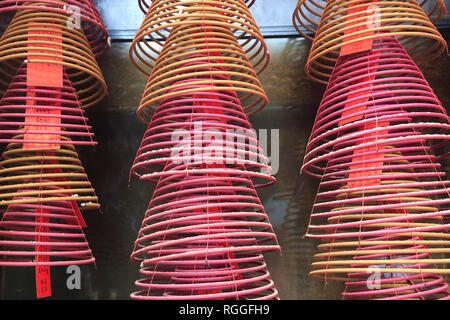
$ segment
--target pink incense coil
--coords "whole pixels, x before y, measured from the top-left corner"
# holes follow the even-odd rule
[[[130,57],[133,63],[139,70],[149,75],[153,74],[152,69],[157,59],[163,52],[163,47],[167,50],[174,46],[178,48],[171,53],[176,54],[188,49],[194,42],[198,42],[199,30],[204,39],[214,40],[214,45],[222,49],[223,56],[228,57],[235,55],[231,51],[239,50],[239,54],[244,53],[258,74],[268,66],[270,59],[270,55],[261,33],[244,0],[229,0],[175,1],[153,0],[144,20],[139,29],[133,42],[130,47]],[[239,41],[238,46],[228,44]],[[196,34],[189,32],[197,28]],[[222,41],[216,41],[218,37]],[[184,37],[181,33],[185,33]]]
[[[58,69],[62,68],[67,75],[76,91],[80,103],[83,108],[87,108],[100,102],[107,93],[106,84],[90,45],[82,29],[78,29],[69,24],[67,16],[53,12],[26,9],[17,11],[7,29],[0,39],[0,88],[0,94],[3,95],[24,61],[33,65],[38,64],[45,65],[53,69]],[[57,77],[61,80],[60,70],[43,74],[47,78]]]
[[[160,175],[168,172],[161,172],[168,161],[174,164],[172,170],[186,170],[185,164],[214,164],[225,167],[229,170],[243,174],[249,174],[256,178],[265,180],[264,184],[274,182],[268,160],[260,146],[256,134],[253,130],[235,92],[231,90],[214,92],[215,87],[198,85],[195,94],[183,94],[185,87],[179,87],[180,93],[163,100],[153,116],[142,142],[131,171],[133,175],[156,182]],[[198,167],[195,172],[215,170],[215,169]]]
[[[43,198],[38,204],[11,204],[3,214],[0,224],[0,266],[28,267],[33,266],[61,266],[87,264],[94,263],[95,261],[79,221],[75,210],[71,201],[47,201]],[[61,188],[57,188],[62,198],[67,190]]]
[[[331,78],[318,112],[305,157],[303,172],[321,178],[319,190],[307,234],[310,238],[323,240],[324,244],[318,245],[319,253],[314,256],[312,276],[346,282],[345,298],[368,299],[449,299],[450,290],[441,275],[450,273],[447,265],[450,261],[446,256],[450,252],[449,219],[450,184],[434,153],[448,141],[449,120],[446,112],[417,67],[396,39],[392,37],[380,37],[369,51],[353,54],[339,59]],[[377,277],[380,281],[374,285],[371,281]]]
[[[0,2],[0,21],[7,24],[17,10],[42,11],[55,13],[67,16],[68,23],[73,24],[73,27],[78,29],[82,28],[89,42],[93,52],[96,57],[100,56],[110,48],[111,44],[109,36],[98,11],[95,6],[93,0],[4,0]]]
[[[449,118],[445,110],[418,68],[394,37],[382,37],[375,41],[372,50],[339,58],[319,108],[305,155],[302,172],[315,177],[322,177],[329,160],[363,146],[355,143],[363,141],[364,137],[378,135],[381,140],[378,144],[394,146],[395,143],[407,144],[421,141],[433,148],[440,146],[442,141],[448,142]],[[389,137],[393,142],[384,137],[380,133],[387,129],[392,132]],[[376,122],[384,122],[388,128],[374,128]],[[373,142],[366,142],[367,147],[377,145]],[[407,137],[405,131],[413,131]]]
[[[320,252],[314,256],[312,276],[320,278],[346,281],[347,288],[343,298],[422,298],[433,299],[450,297],[450,292],[447,285],[439,275],[450,272],[446,266],[450,261],[446,256],[450,251],[450,237],[448,231],[450,227],[446,222],[450,213],[448,209],[450,201],[450,181],[445,180],[445,173],[428,147],[423,145],[423,138],[414,142],[390,141],[391,145],[378,144],[376,152],[349,153],[331,158],[322,179],[308,230],[308,237],[321,240],[326,243],[318,246]],[[367,285],[376,272],[382,280],[377,287]],[[389,141],[389,132],[384,138]],[[348,273],[348,278],[340,276]],[[412,130],[408,134],[415,136]]]
[[[143,299],[263,299],[278,298],[277,292],[268,272],[261,253],[280,250],[274,232],[250,178],[243,176],[213,173],[193,174],[181,171],[161,178],[148,208],[131,259],[141,262],[141,274],[146,278],[135,283],[142,290],[133,294],[132,298]]]
[[[64,72],[63,88],[39,88],[27,87],[27,68],[25,63],[19,70],[0,102],[0,143],[7,143],[18,142],[31,144],[48,143],[49,139],[52,144],[88,145],[92,146],[98,144],[93,139],[94,134],[90,132],[91,126],[86,125],[88,120],[80,104],[70,81]]]

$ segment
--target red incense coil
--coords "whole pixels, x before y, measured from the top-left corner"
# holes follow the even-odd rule
[[[313,40],[318,27],[326,5],[326,1],[322,0],[299,0],[294,11],[292,19],[294,26],[301,35],[311,40]],[[435,0],[431,1],[427,0],[418,0],[417,2],[425,12],[433,23],[435,23],[441,19],[445,12],[446,8],[443,0]]]
[[[413,142],[421,139],[427,144],[438,146],[444,141],[448,141],[449,118],[445,110],[418,68],[397,40],[392,37],[382,37],[374,42],[372,50],[340,58],[335,68],[318,110],[316,118],[306,152],[302,172],[317,177],[321,177],[327,165],[328,161],[336,156],[360,147],[355,144],[371,134],[382,132],[385,128],[375,128],[372,124],[384,122],[388,123],[388,129],[398,132],[389,138],[406,144],[409,141]],[[380,134],[380,143],[387,146],[391,145],[387,137]],[[414,135],[406,136],[402,132],[414,130]],[[368,147],[375,143],[367,143]]]
[[[278,298],[277,292],[268,272],[261,253],[280,249],[271,225],[250,179],[246,176],[227,174],[194,174],[181,171],[177,173],[161,178],[149,206],[136,242],[132,259],[141,262],[141,274],[146,278],[135,283],[142,290],[133,294],[132,298],[143,299],[262,299]]]
[[[3,0],[0,4],[0,16],[4,24],[7,24],[16,11],[25,9],[43,12],[57,13],[66,16],[66,20],[73,24],[73,28],[77,29],[81,28],[88,39],[93,52],[96,57],[106,52],[111,45],[108,33],[103,23],[99,13],[92,0]],[[80,26],[75,25],[80,22]]]
[[[149,75],[158,57],[162,53],[161,49],[165,46],[167,51],[170,42],[169,35],[173,35],[173,30],[180,28],[187,29],[206,25],[212,36],[222,37],[222,41],[227,38],[231,41],[241,40],[240,44],[258,74],[267,67],[270,57],[266,45],[257,25],[252,16],[244,0],[204,0],[200,2],[192,0],[184,1],[174,1],[154,0],[130,48],[130,57],[138,69]],[[195,39],[184,38],[183,42],[188,45],[190,41]],[[229,55],[226,49],[224,55]]]
[[[395,37],[380,35],[370,50],[339,57],[318,112],[302,169],[304,173],[322,178],[308,229],[307,236],[325,242],[318,246],[319,253],[314,256],[312,276],[324,279],[345,281],[346,287],[343,298],[366,299],[449,299],[450,290],[441,274],[450,273],[447,265],[450,261],[446,256],[450,251],[450,227],[447,223],[450,185],[434,153],[448,141],[449,119],[446,112],[417,67]]]
[[[17,12],[0,40],[0,73],[3,79],[0,84],[5,90],[25,59],[33,63],[43,63],[62,66],[67,74],[75,89],[82,107],[86,108],[99,102],[106,94],[106,85],[88,41],[82,30],[67,27],[67,16],[59,13],[26,9],[17,11]]]
[[[28,267],[33,266],[63,266],[87,264],[96,262],[84,234],[72,202],[65,200],[58,201],[52,200],[47,200],[45,196],[38,200],[33,196],[19,196],[13,200],[34,199],[28,203],[20,203],[10,204],[3,214],[0,224],[0,244],[2,248],[0,252],[0,266]],[[55,186],[41,188],[44,190],[51,190],[59,193],[60,199],[68,197],[67,189]]]
[[[150,6],[151,6],[152,0],[139,0],[139,6],[141,10],[144,14],[146,14]],[[256,1],[257,0],[245,0],[246,5],[250,8]]]
[[[415,0],[392,1],[388,0],[377,1],[365,0],[352,0],[348,1],[334,0],[327,2],[321,21],[312,45],[305,69],[311,79],[320,83],[327,84],[330,75],[339,56],[345,55],[349,47],[357,50],[362,46],[367,45],[366,50],[370,49],[370,44],[382,34],[389,36],[396,36],[414,59],[431,61],[447,50],[447,44],[430,20]]]
[[[25,204],[39,203],[42,201],[75,201],[79,204],[81,209],[99,209],[98,198],[84,170],[73,145],[69,144],[62,144],[59,150],[39,151],[23,150],[21,143],[12,143],[7,146],[0,162],[0,206],[7,206],[11,204]],[[65,189],[65,193],[60,192],[61,187]],[[68,138],[62,137],[64,139],[69,141]],[[21,137],[15,137],[16,140]],[[48,188],[46,191],[42,188]]]
[[[90,132],[91,127],[87,125],[87,118],[69,79],[64,73],[63,88],[27,87],[27,66],[25,63],[18,71],[8,89],[0,102],[0,143],[15,143],[39,144],[46,143],[49,139],[52,144],[87,145],[97,145],[93,140],[94,134]],[[60,138],[61,134],[69,139]]]

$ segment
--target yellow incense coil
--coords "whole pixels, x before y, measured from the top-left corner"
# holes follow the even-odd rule
[[[0,74],[2,78],[0,82],[0,94],[3,94],[22,63],[27,59],[31,62],[35,62],[62,65],[64,69],[76,90],[83,108],[89,107],[96,104],[103,99],[107,92],[106,84],[88,41],[82,30],[71,28],[67,25],[67,15],[57,13],[27,9],[17,11],[17,12],[0,40]],[[41,34],[45,34],[44,38]]]
[[[36,151],[23,149],[23,145],[19,143],[11,143],[6,148],[0,162],[0,206],[5,209],[9,204],[20,204],[41,203],[59,201],[76,201],[81,209],[95,209],[99,208],[98,199],[80,161],[73,145],[67,144],[61,145],[59,150],[42,150]],[[64,140],[68,140],[68,138],[60,137]],[[15,137],[16,140],[21,137]]]
[[[146,87],[138,112],[139,118],[144,122],[149,121],[153,112],[161,101],[197,95],[213,90],[219,94],[234,95],[238,94],[244,110],[248,115],[260,110],[267,104],[268,100],[253,68],[245,53],[232,33],[227,27],[219,26],[211,26],[206,29],[200,26],[188,24],[182,24],[172,29],[160,54],[154,65],[153,70]]]
[[[144,21],[140,27],[130,49],[130,56],[132,61],[138,69],[149,75],[164,44],[167,40],[172,30],[181,26],[192,26],[201,27],[205,29],[224,28],[228,29],[240,43],[257,73],[263,71],[267,66],[270,60],[270,56],[260,31],[249,10],[244,0],[204,0],[200,2],[195,0],[174,1],[170,0],[154,0],[149,8]]]
[[[441,55],[447,48],[447,44],[418,3],[414,0],[400,0],[396,1],[386,0],[375,2],[369,2],[358,0],[343,1],[339,0],[331,0],[325,5],[320,25],[317,29],[305,69],[310,78],[320,83],[327,84],[329,77],[344,45],[357,45],[363,41],[377,39],[381,36],[395,36],[414,59],[430,61]]]

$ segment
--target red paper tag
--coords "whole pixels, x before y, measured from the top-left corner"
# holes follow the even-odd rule
[[[38,46],[43,49],[37,50],[28,49],[28,53],[31,54],[41,53],[54,54],[61,56],[61,58],[35,55],[29,55],[28,58],[29,63],[27,65],[27,86],[32,87],[40,86],[62,88],[63,86],[63,66],[59,64],[36,62],[34,61],[39,60],[62,61],[62,54],[53,50],[45,50],[45,48],[54,49],[62,49],[62,40],[54,37],[55,36],[61,36],[61,28],[48,26],[44,28],[49,31],[43,31],[41,25],[38,30],[30,30],[28,33],[30,41],[37,40],[45,41],[54,43],[55,44],[30,43],[28,47],[34,47]]]
[[[36,255],[36,259],[37,265],[35,270],[36,274],[36,280],[37,298],[43,298],[51,296],[51,289],[50,266],[39,266],[39,262],[49,262],[51,258],[47,255]],[[41,234],[50,232],[48,226],[41,225],[49,222],[48,217],[41,216],[37,216],[35,220],[36,222],[35,232],[37,233],[35,239],[38,244],[36,247],[36,252],[49,252],[49,248],[48,245],[42,245],[38,243],[49,241],[49,237]],[[37,212],[42,214],[49,213],[46,211],[41,209],[37,209]]]
[[[48,35],[61,36],[61,29],[56,27],[45,27],[46,31],[40,29],[34,30],[31,29],[28,33],[28,38],[30,41],[39,40],[48,41],[56,44],[36,44],[30,43],[28,47],[34,47],[39,46],[42,50],[28,49],[27,80],[27,98],[27,105],[25,121],[25,129],[23,150],[56,150],[60,148],[60,144],[51,142],[60,140],[60,135],[48,132],[58,132],[60,129],[61,120],[59,116],[61,111],[48,108],[32,108],[39,105],[50,106],[58,106],[59,104],[48,101],[42,102],[37,98],[46,98],[45,94],[36,92],[37,88],[63,88],[63,68],[61,64],[57,64],[38,62],[36,60],[62,61],[62,55],[62,54],[44,48],[61,49],[61,40]],[[44,53],[55,54],[60,57],[50,57],[31,55],[36,53]],[[29,143],[30,140],[38,140],[49,141],[49,143],[42,142],[34,143]],[[42,131],[42,133],[27,133],[27,131]],[[54,126],[47,126],[44,124],[51,124]]]
[[[346,37],[343,41],[344,44],[341,49],[340,54],[342,56],[348,55],[354,53],[370,50],[373,45],[373,39],[366,39],[351,43],[345,44],[347,42],[360,38],[372,35],[375,33],[372,31],[348,37]],[[345,36],[354,32],[367,30],[369,29],[368,24],[369,23],[368,19],[370,15],[367,11],[368,7],[353,9],[349,8],[347,12],[348,14],[361,13],[348,19],[348,20],[352,20],[358,18],[366,18],[365,21],[368,22],[360,26],[347,29],[344,33]],[[364,20],[360,20],[356,22],[348,23],[348,26],[350,26],[364,22]],[[374,2],[376,1],[368,1],[368,3]]]
[[[383,161],[378,161],[374,162],[358,164],[352,164],[350,167],[351,170],[363,169],[357,172],[352,172],[349,174],[349,178],[356,178],[376,176],[380,176],[382,173],[382,169],[370,170],[370,168],[379,167],[383,166]],[[347,188],[360,187],[366,187],[371,186],[380,185],[381,181],[381,177],[376,179],[351,181],[347,183]],[[385,150],[385,146],[374,146],[370,147],[366,147],[358,149],[354,151],[354,155],[356,155],[373,152],[381,151]],[[376,141],[377,137],[378,136],[389,133],[387,130],[383,130],[365,135],[363,143],[367,143],[371,142]],[[368,161],[381,158],[380,154],[374,153],[375,154],[357,156],[352,159],[352,162]],[[365,130],[368,130],[383,127],[388,127],[390,122],[380,122],[376,124],[369,124],[364,127]]]

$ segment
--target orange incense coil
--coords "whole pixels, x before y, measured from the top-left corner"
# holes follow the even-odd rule
[[[25,199],[35,199],[26,203],[18,203],[10,204],[4,212],[0,224],[0,266],[28,267],[33,266],[39,267],[46,266],[63,266],[87,264],[95,262],[81,226],[78,216],[72,202],[67,200],[48,200],[44,197],[38,200],[33,196],[18,196],[14,201]],[[50,186],[44,186],[41,190],[51,190],[59,193],[60,199],[69,197],[65,188]]]
[[[8,89],[0,101],[0,143],[7,143],[15,142],[28,144],[29,149],[47,142],[53,145],[58,149],[58,145],[62,144],[81,145],[97,145],[93,140],[94,134],[90,132],[91,127],[87,125],[87,118],[69,79],[65,73],[62,88],[39,88],[27,86],[27,64],[24,64],[18,71]],[[60,139],[60,134],[71,139]],[[21,134],[25,136],[17,136]]]
[[[433,154],[450,141],[450,119],[420,71],[395,37],[380,34],[369,50],[355,53],[339,58],[318,111],[304,161],[303,172],[321,179],[319,189],[308,229],[307,237],[324,241],[318,248],[320,252],[314,256],[312,277],[345,281],[346,287],[343,298],[368,299],[406,299],[411,298],[434,299],[450,299],[450,289],[441,274],[450,274],[448,267],[450,248],[449,224],[450,184],[439,162],[439,157]]]
[[[430,20],[415,0],[392,1],[388,0],[378,1],[352,0],[348,1],[334,0],[327,2],[320,25],[317,30],[311,49],[305,69],[310,78],[321,83],[326,84],[339,55],[344,55],[348,52],[369,49],[372,41],[378,38],[381,33],[390,36],[396,36],[404,46],[415,59],[433,60],[447,50],[447,44]]]
[[[24,150],[21,143],[12,143],[7,146],[0,162],[0,206],[7,206],[11,204],[28,204],[39,203],[43,201],[76,201],[79,205],[81,209],[99,209],[98,198],[84,170],[73,145],[67,144],[62,144],[59,150],[38,151]],[[66,189],[65,193],[61,193],[61,188]],[[65,136],[61,138],[68,140]],[[18,139],[21,137],[14,137]]]
[[[356,178],[352,178],[352,166],[343,164],[344,156],[336,157],[331,161],[322,181],[312,215],[307,236],[325,242],[318,247],[319,251],[314,257],[312,276],[322,279],[345,281],[347,286],[343,298],[386,299],[401,299],[418,298],[431,299],[450,298],[450,289],[441,274],[449,274],[450,270],[447,266],[450,261],[447,256],[450,251],[450,225],[445,222],[450,215],[449,205],[450,201],[450,181],[444,180],[445,175],[435,157],[429,154],[429,148],[422,146],[419,142],[389,146],[377,153],[377,159],[382,165],[379,169],[375,163]],[[336,169],[342,163],[342,169]]]
[[[270,57],[265,43],[257,25],[250,13],[248,8],[243,0],[205,0],[200,2],[195,0],[177,1],[155,0],[150,7],[140,28],[130,48],[130,58],[139,70],[149,75],[164,44],[171,38],[175,41],[172,30],[180,28],[184,30],[204,29],[207,33],[202,33],[202,37],[220,37],[222,43],[233,35],[233,40],[229,39],[227,42],[239,40],[243,50],[247,55],[257,73],[265,69],[269,63]],[[196,46],[191,46],[190,40],[196,41],[195,36],[188,37],[186,33],[183,41],[183,50],[192,49]],[[225,55],[229,55],[230,51],[225,50]],[[230,48],[226,45],[225,49]]]
[[[161,178],[151,201],[136,241],[132,259],[141,262],[141,273],[145,278],[136,282],[141,291],[134,293],[131,298],[143,299],[276,299],[278,295],[261,253],[280,250],[272,227],[250,179],[246,176],[220,173],[196,174],[189,170],[171,174]],[[195,169],[198,165],[193,165],[188,169]]]
[[[146,14],[150,6],[151,6],[152,0],[139,0],[139,6],[141,10],[144,14]],[[246,5],[250,8],[256,1],[257,0],[245,0]]]
[[[7,24],[16,11],[26,9],[35,10],[41,12],[46,11],[61,14],[66,16],[66,20],[75,28],[82,29],[88,39],[95,57],[103,54],[110,46],[110,41],[108,33],[96,8],[92,0],[4,0],[0,2],[0,15],[4,24]]]
[[[215,92],[228,91],[233,91],[240,94],[240,99],[246,112],[250,115],[260,110],[267,104],[268,100],[254,71],[251,64],[234,36],[230,30],[221,26],[204,28],[198,25],[182,24],[173,29],[166,41],[160,55],[157,59],[143,95],[137,116],[143,121],[149,121],[152,112],[162,100],[181,94],[191,95],[204,90],[208,87]]]
[[[67,16],[59,13],[24,9],[17,12],[0,40],[0,73],[2,77],[0,84],[5,90],[25,59],[33,63],[44,63],[63,66],[76,91],[83,109],[100,102],[107,93],[106,85],[88,41],[82,30],[73,29],[67,26]]]
[[[326,5],[326,1],[322,0],[299,0],[294,10],[293,17],[292,19],[294,26],[301,35],[311,40],[313,40]],[[423,9],[433,23],[435,23],[441,19],[444,14],[446,9],[443,0],[418,0],[417,2]]]
[[[212,91],[215,87],[199,86],[202,91],[198,91],[192,96],[182,93],[163,100],[153,116],[137,154],[136,159],[131,170],[132,174],[144,180],[157,181],[167,163],[172,162],[177,168],[172,170],[188,170],[184,165],[209,163],[223,166],[222,171],[226,169],[235,173],[248,174],[258,181],[255,186],[271,184],[275,181],[268,160],[259,144],[256,134],[243,110],[235,91]],[[205,167],[196,169],[197,172],[212,170],[211,168]],[[180,143],[179,137],[184,138]]]

